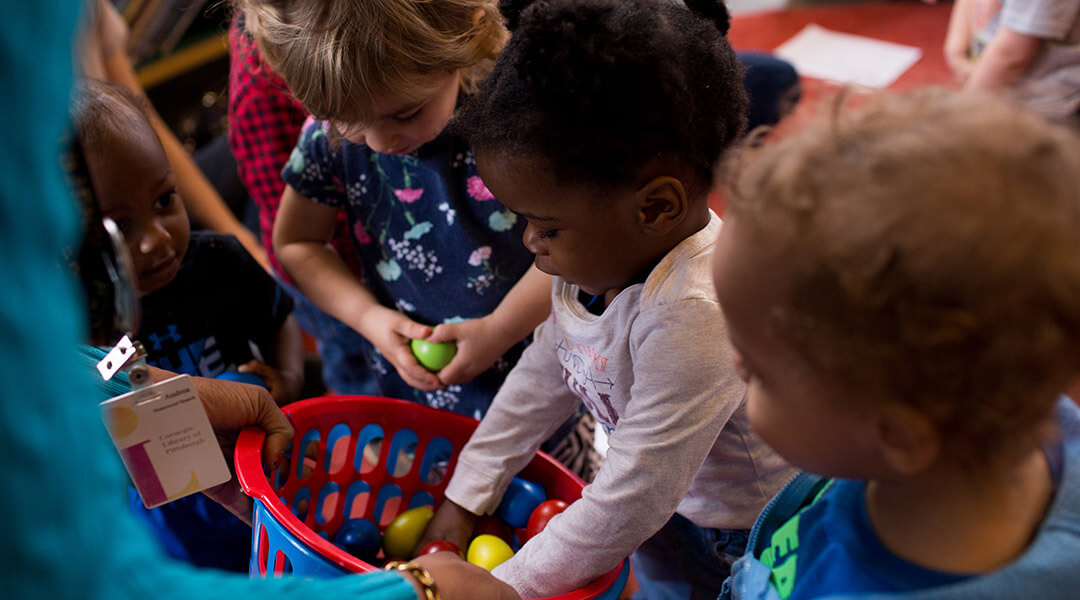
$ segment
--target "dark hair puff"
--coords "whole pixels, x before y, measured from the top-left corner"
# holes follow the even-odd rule
[[[499,5],[513,33],[492,73],[452,126],[481,152],[538,155],[546,159],[563,183],[616,185],[627,183],[639,169],[658,157],[672,159],[693,168],[705,184],[711,184],[714,164],[745,130],[747,101],[743,85],[743,72],[725,36],[731,19],[725,6],[714,0],[688,0],[689,7],[670,0],[538,0],[531,2],[502,1]]]

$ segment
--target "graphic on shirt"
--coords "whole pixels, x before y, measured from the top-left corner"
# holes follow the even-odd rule
[[[771,575],[770,580],[782,600],[789,598],[794,590],[798,569],[798,551],[800,546],[799,529],[801,515],[822,497],[827,490],[831,488],[832,481],[821,488],[811,501],[790,519],[774,531],[770,539],[770,544],[761,554],[759,561],[771,569]]]
[[[399,265],[397,275],[400,276],[400,265],[404,264],[405,268],[412,269],[421,273],[424,281],[429,281],[437,274],[442,272],[443,268],[438,263],[438,258],[433,250],[425,248],[423,244],[413,242],[421,237],[430,227],[430,223],[422,223],[405,232],[402,240],[387,239],[385,248],[389,249],[394,257],[388,262]]]
[[[619,419],[617,412],[611,402],[610,393],[617,384],[604,370],[609,359],[598,354],[593,348],[574,344],[565,338],[561,338],[556,348],[562,365],[562,373],[564,382],[573,393],[578,396],[589,410],[610,434],[614,429]]]
[[[178,334],[176,325],[168,325],[167,327],[168,331],[162,336],[155,332],[152,333],[147,336],[147,340],[152,344],[151,348],[155,351],[163,350],[163,345],[165,341],[180,342],[183,338]]]
[[[216,377],[227,370],[235,369],[238,365],[228,365],[223,362],[221,349],[215,337],[211,335],[205,338],[199,338],[182,345],[176,345],[182,338],[175,325],[169,325],[165,332],[154,331],[145,337],[152,343],[153,357],[148,363],[156,367],[173,372],[206,377]],[[164,341],[172,341],[171,348],[166,348]]]
[[[423,188],[411,189],[407,188],[405,189],[396,189],[393,191],[395,196],[401,201],[405,203],[412,203],[418,200],[423,194]]]
[[[798,535],[800,515],[796,515],[775,531],[771,537],[769,547],[762,552],[760,561],[772,570],[771,580],[781,599],[785,600],[792,594],[797,573],[797,553],[799,546],[799,539]]]

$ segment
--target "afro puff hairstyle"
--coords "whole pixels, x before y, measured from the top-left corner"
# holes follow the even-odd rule
[[[512,34],[492,72],[456,117],[452,130],[468,140],[478,152],[504,156],[527,155],[544,159],[562,184],[617,185],[629,183],[640,169],[656,159],[671,160],[692,170],[703,185],[711,187],[715,163],[745,132],[747,100],[743,84],[743,71],[726,37],[731,18],[722,0],[536,0],[529,2],[503,0],[499,7]]]

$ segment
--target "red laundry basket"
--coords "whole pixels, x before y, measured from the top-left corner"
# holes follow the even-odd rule
[[[254,499],[253,542],[250,573],[251,577],[284,576],[327,577],[378,569],[329,542],[347,519],[364,518],[378,524],[381,532],[400,513],[417,506],[436,507],[441,502],[459,453],[479,423],[474,419],[405,401],[367,396],[328,396],[299,401],[284,408],[296,431],[291,450],[274,472],[265,474],[260,455],[265,433],[252,427],[241,432],[235,451],[236,472],[243,490]],[[580,497],[584,482],[545,453],[538,453],[519,475],[544,486],[548,497],[572,502]],[[627,581],[629,562],[625,561],[584,587],[555,597],[561,600],[615,600]]]

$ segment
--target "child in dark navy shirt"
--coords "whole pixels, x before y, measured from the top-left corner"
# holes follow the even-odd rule
[[[227,371],[243,370],[259,375],[279,406],[297,399],[302,382],[303,349],[298,327],[290,316],[291,301],[233,236],[210,233],[190,234],[187,214],[176,190],[175,177],[159,141],[138,101],[120,87],[89,80],[76,90],[73,109],[80,144],[86,156],[92,190],[104,216],[114,220],[123,234],[134,265],[143,316],[137,336],[148,352],[147,363],[174,372],[213,378]],[[246,572],[250,553],[250,527],[199,493],[154,509],[145,509],[132,487],[132,507],[148,520],[171,555],[198,565]]]

